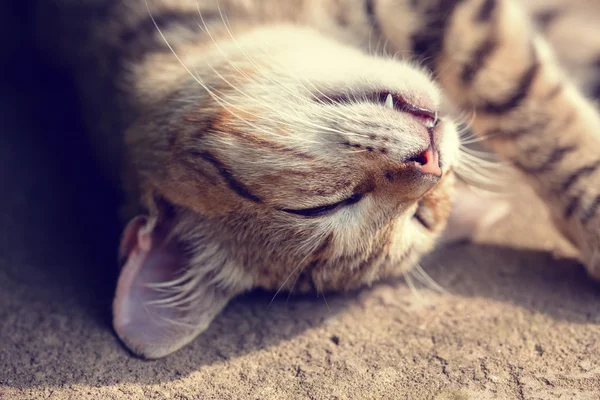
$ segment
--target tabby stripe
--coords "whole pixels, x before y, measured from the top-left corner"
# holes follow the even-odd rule
[[[367,15],[371,21],[376,21],[375,7],[374,0],[365,0],[365,11]]]
[[[515,129],[502,129],[504,128],[493,129],[487,132],[484,136],[490,139],[510,140],[514,140],[518,139],[523,136],[530,134],[533,132],[545,132],[548,126],[549,120],[539,120],[527,126],[523,126]]]
[[[575,196],[571,198],[571,200],[568,205],[567,203],[567,207],[565,210],[565,218],[571,218],[579,206],[579,202],[581,201],[581,197],[579,196]]]
[[[461,79],[463,84],[467,84],[471,82],[475,76],[483,67],[487,59],[499,45],[496,37],[492,35],[489,35],[474,52],[471,61],[463,66],[461,74]]]
[[[576,184],[577,181],[585,176],[591,175],[600,168],[600,160],[588,165],[580,168],[573,172],[563,183],[561,187],[561,192],[568,191],[572,186]]]
[[[574,213],[577,209],[581,200],[581,196],[576,196],[572,197],[565,210],[565,218],[569,218],[573,216]]]
[[[375,0],[365,0],[364,7],[367,19],[372,28],[375,37],[381,37],[382,35],[380,26],[377,15],[376,10]]]
[[[184,118],[186,122],[195,125],[196,131],[192,137],[200,139],[208,134],[213,134],[224,135],[228,134],[245,141],[249,144],[261,148],[266,148],[293,157],[309,160],[314,160],[314,156],[298,151],[294,149],[259,136],[252,133],[236,129],[225,129],[219,128],[219,125],[228,123],[228,119],[220,115],[214,115],[210,118],[202,119],[198,117],[198,111],[196,110],[192,113],[186,114]],[[171,142],[177,138],[174,134]]]
[[[305,159],[313,161],[314,157],[308,154],[297,151],[296,150],[277,143],[250,133],[245,132],[236,130],[221,131],[215,130],[211,127],[208,131],[212,130],[221,133],[226,134],[230,134],[248,142],[256,145],[261,148],[265,148],[285,154],[293,157]]]
[[[476,21],[479,22],[484,22],[488,21],[491,17],[496,6],[496,0],[485,0],[477,16]]]
[[[582,223],[585,224],[591,219],[593,218],[600,207],[600,196],[596,196],[594,200],[590,206],[585,210],[583,215],[581,219]]]
[[[447,30],[457,6],[466,0],[439,0],[423,12],[423,16],[422,29],[416,32],[411,35],[412,50],[421,56],[431,71],[436,71],[435,65],[438,58],[443,49],[443,45]]]
[[[512,130],[506,130],[498,129],[490,131],[488,134],[500,135],[499,139],[512,140],[517,139],[527,134],[536,133],[544,133],[548,131],[558,132],[566,130],[574,121],[578,117],[577,111],[571,110],[564,119],[564,121],[557,127],[553,127],[549,129],[550,118],[546,119],[541,119],[534,123],[528,126],[519,128]]]
[[[491,31],[485,39],[476,49],[471,57],[471,61],[463,66],[461,77],[463,84],[467,84],[471,82],[475,76],[482,68],[486,60],[498,46],[498,41],[495,33],[492,29],[496,27],[494,23],[489,23],[494,11],[496,7],[496,0],[485,0],[476,17],[475,21],[479,23],[488,23]]]
[[[230,170],[220,161],[215,158],[211,153],[207,152],[195,152],[195,156],[196,155],[209,162],[215,167],[220,175],[227,183],[230,188],[240,196],[250,200],[257,203],[261,203],[262,199],[256,195],[250,192],[248,188],[241,182],[234,178]]]
[[[559,8],[554,8],[547,10],[543,11],[535,15],[534,18],[537,24],[542,31],[547,31],[551,24],[555,22],[558,17],[562,14],[563,10]]]
[[[537,56],[534,51],[534,59],[530,67],[526,70],[518,81],[514,86],[515,88],[513,93],[505,101],[493,101],[489,100],[484,102],[478,108],[483,111],[490,114],[504,114],[518,107],[526,98],[540,69],[540,64],[538,61]]]
[[[554,168],[554,166],[562,161],[566,155],[576,150],[578,146],[572,145],[555,148],[545,161],[537,167],[530,167],[526,166],[518,161],[513,162],[516,166],[524,171],[531,173],[542,173],[550,171]]]

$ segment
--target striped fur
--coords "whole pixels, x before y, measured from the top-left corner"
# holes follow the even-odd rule
[[[447,223],[454,191],[454,171],[461,167],[457,130],[452,115],[438,114],[448,107],[473,116],[472,132],[524,174],[551,209],[558,228],[578,247],[591,275],[600,278],[600,117],[588,97],[599,94],[600,46],[589,40],[583,50],[570,48],[570,40],[587,40],[597,29],[584,14],[600,11],[584,2],[488,0],[180,0],[93,1],[45,0],[38,7],[42,44],[77,77],[93,143],[110,176],[123,179],[128,198],[124,216],[145,215],[155,224],[169,224],[169,240],[178,241],[186,258],[184,272],[171,284],[180,306],[203,308],[203,292],[219,300],[209,312],[185,315],[188,330],[176,331],[177,340],[143,345],[128,337],[123,339],[135,352],[155,358],[172,352],[197,336],[231,297],[253,287],[293,291],[347,290],[408,270],[431,248]],[[433,140],[439,150],[443,176],[439,181],[415,175],[408,164],[428,140]],[[583,21],[574,32],[562,35],[569,21]],[[380,100],[392,95],[396,110],[385,109]]]

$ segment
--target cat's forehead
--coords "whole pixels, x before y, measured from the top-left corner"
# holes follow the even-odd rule
[[[289,64],[294,76],[302,76],[304,82],[300,81],[298,83],[305,86],[306,90],[328,94],[337,94],[341,92],[350,92],[356,95],[387,92],[398,95],[411,104],[431,110],[438,110],[440,103],[440,92],[437,86],[426,72],[409,62],[400,62],[380,57],[366,55],[351,49],[343,49],[337,54],[333,53],[325,57],[308,57],[300,58]],[[307,79],[311,84],[306,84]]]

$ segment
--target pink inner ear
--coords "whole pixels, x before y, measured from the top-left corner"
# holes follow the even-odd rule
[[[147,223],[148,219],[144,216],[136,216],[129,222],[123,232],[119,249],[119,263],[121,267],[126,262],[129,255],[137,245],[138,239],[138,233]]]
[[[155,346],[165,346],[165,340],[177,339],[181,328],[176,326],[181,313],[178,309],[151,303],[166,297],[164,292],[151,287],[150,284],[167,282],[177,278],[183,267],[180,250],[176,242],[166,242],[167,233],[163,226],[150,224],[146,217],[136,217],[129,223],[124,232],[120,248],[121,258],[125,262],[120,275],[113,304],[114,320],[114,328],[121,339],[136,353],[148,353],[144,349]]]
[[[118,282],[113,305],[113,322],[115,331],[128,348],[137,354],[147,358],[158,358],[170,354],[188,343],[208,327],[213,318],[218,314],[232,297],[242,289],[234,287],[228,288],[214,284],[211,277],[202,277],[202,271],[210,271],[210,259],[206,260],[207,264],[195,266],[199,276],[194,276],[194,287],[179,288],[177,292],[173,286],[157,288],[154,284],[167,283],[179,278],[188,266],[179,241],[170,231],[171,221],[160,221],[141,216],[132,219],[124,231],[120,249],[120,256],[124,263]],[[176,304],[172,301],[165,304],[164,300],[176,300]]]

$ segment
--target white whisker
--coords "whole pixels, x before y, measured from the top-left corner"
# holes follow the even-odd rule
[[[406,282],[413,295],[416,297],[419,302],[423,302],[423,297],[416,287],[409,272],[404,269],[403,268],[402,272]]]
[[[281,291],[285,285],[292,276],[309,257],[311,253],[309,253],[297,264],[288,276],[282,283],[272,298],[267,307],[268,310],[272,304],[277,296]]]
[[[235,38],[226,20],[226,16],[222,12],[218,0],[217,5],[222,22],[231,39],[248,62],[266,79],[275,86],[280,88],[292,97],[281,96],[275,93],[279,98],[288,102],[292,99],[297,99],[304,102],[308,100],[306,97],[301,95],[297,92],[286,87],[276,80],[271,78],[271,74],[265,73],[263,68],[253,59],[243,49]],[[333,122],[337,122],[337,120],[330,117],[341,117],[349,120],[348,116],[332,108],[327,110],[320,110],[320,117],[327,116],[327,120]],[[285,75],[294,78],[299,84],[301,80],[287,69],[282,68],[276,72],[281,76],[281,71],[285,71]],[[229,63],[252,82],[257,84],[259,83],[243,72],[233,63],[228,59]],[[334,129],[330,127],[317,126],[318,128],[343,134],[349,134]],[[203,19],[202,20],[208,34],[211,35]],[[210,37],[216,47],[221,49],[210,35]],[[270,68],[272,72],[275,72],[275,66],[271,64]],[[198,1],[197,3],[198,12],[202,19]],[[306,123],[306,119],[300,121]],[[221,51],[225,57],[227,56]],[[265,55],[267,59],[269,55]]]
[[[323,296],[323,299],[328,310],[328,312],[331,312],[331,309],[326,299],[324,291],[321,291],[321,295]]]
[[[230,107],[238,110],[244,112],[243,110],[217,96],[214,92],[210,87],[210,86],[203,82],[187,67],[183,61],[175,51],[164,35],[162,31],[158,25],[149,7],[148,0],[145,0],[146,7],[150,17],[153,23],[159,34],[171,52],[177,60],[182,66],[189,74],[201,87],[205,89],[208,94],[213,98],[217,104],[224,108],[223,103],[224,103]],[[229,109],[228,112],[241,121],[257,129],[257,127],[245,119],[235,113]]]
[[[419,263],[416,263],[413,270],[417,279],[423,284],[433,290],[441,294],[449,294],[447,290],[445,289],[434,280],[432,279],[430,275],[426,273]]]

